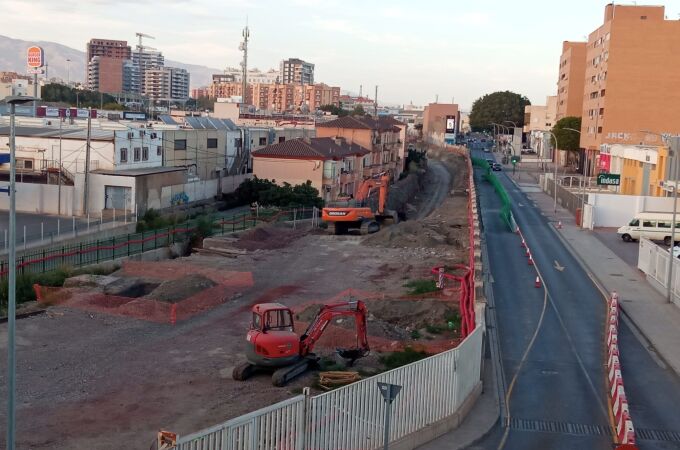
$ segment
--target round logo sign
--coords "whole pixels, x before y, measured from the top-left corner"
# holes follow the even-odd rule
[[[44,63],[44,52],[42,48],[38,46],[32,46],[27,49],[27,64],[29,68],[38,68],[43,67]]]

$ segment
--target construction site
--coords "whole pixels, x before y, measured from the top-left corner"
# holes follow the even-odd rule
[[[20,448],[88,450],[119,448],[148,448],[160,428],[184,435],[299,394],[306,386],[319,393],[334,388],[334,383],[351,382],[457,346],[464,336],[465,318],[460,308],[460,287],[454,283],[438,285],[439,272],[463,279],[463,269],[470,264],[469,162],[466,150],[429,148],[426,166],[390,187],[385,204],[396,213],[378,226],[337,227],[308,220],[261,225],[249,230],[206,239],[186,255],[158,261],[126,260],[111,266],[109,270],[71,277],[59,288],[36,287],[46,312],[19,320],[17,328],[17,423]],[[290,347],[294,365],[313,354],[315,359],[295,373],[258,343],[277,335]],[[276,378],[283,365],[288,368],[284,378]],[[0,349],[7,346],[1,334]]]

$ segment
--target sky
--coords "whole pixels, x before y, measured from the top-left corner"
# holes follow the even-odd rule
[[[533,104],[545,104],[545,96],[555,94],[561,45],[563,40],[582,40],[603,22],[605,0],[577,0],[557,2],[545,0],[480,0],[474,1],[442,0],[73,0],[0,0],[3,21],[2,34],[19,39],[53,41],[83,50],[90,37],[123,39],[135,45],[135,31],[155,36],[146,43],[161,50],[168,59],[219,68],[237,67],[241,59],[238,47],[246,20],[250,29],[249,66],[265,70],[276,67],[283,58],[297,57],[315,64],[315,80],[357,93],[363,84],[363,93],[373,97],[376,84],[380,103],[422,105],[431,102],[456,102],[466,111],[479,96],[499,90],[510,90],[527,96]],[[667,19],[679,19],[680,0],[670,0],[665,3]]]

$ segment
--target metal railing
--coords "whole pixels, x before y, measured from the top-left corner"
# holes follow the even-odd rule
[[[378,382],[402,385],[402,390],[392,405],[392,418],[389,441],[394,442],[457,413],[480,381],[483,326],[478,327],[456,348],[316,396],[301,395],[188,435],[179,437],[175,449],[180,450],[239,450],[292,449],[300,450],[315,449],[375,449],[384,446],[384,402],[377,386]]]
[[[194,219],[166,228],[127,234],[94,241],[58,246],[25,253],[17,259],[17,268],[19,274],[48,272],[63,267],[79,267],[113,260],[168,246],[176,242],[188,240],[196,229],[200,219]],[[254,214],[247,213],[227,218],[223,217],[212,221],[212,235],[219,235],[249,229],[263,222],[277,222],[305,220],[318,218],[319,214],[316,208],[295,208],[276,211],[259,211]],[[7,260],[3,258],[0,262],[0,278],[6,277],[8,272]]]

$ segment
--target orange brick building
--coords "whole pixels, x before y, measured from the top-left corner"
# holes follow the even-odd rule
[[[275,112],[289,112],[298,110],[305,104],[311,111],[315,111],[321,106],[329,104],[339,106],[340,92],[340,87],[334,87],[323,84],[305,85],[274,83],[249,83],[245,103],[254,105],[257,109]],[[212,98],[228,98],[234,96],[242,96],[242,83],[232,81],[224,81],[215,76],[213,82],[207,90],[208,96]]]
[[[680,61],[677,57],[677,52],[680,47],[680,20],[665,20],[664,6],[635,6],[610,4],[605,7],[604,23],[589,35],[587,44],[584,95],[582,114],[581,144],[592,163],[596,163],[601,143],[635,144],[660,142],[660,138],[640,130],[649,130],[655,133],[680,133]]]
[[[583,98],[585,74],[586,54],[586,42],[577,42],[563,41],[562,54],[560,58],[560,65],[558,83],[557,106],[556,120],[570,116],[580,117],[583,109]]]

